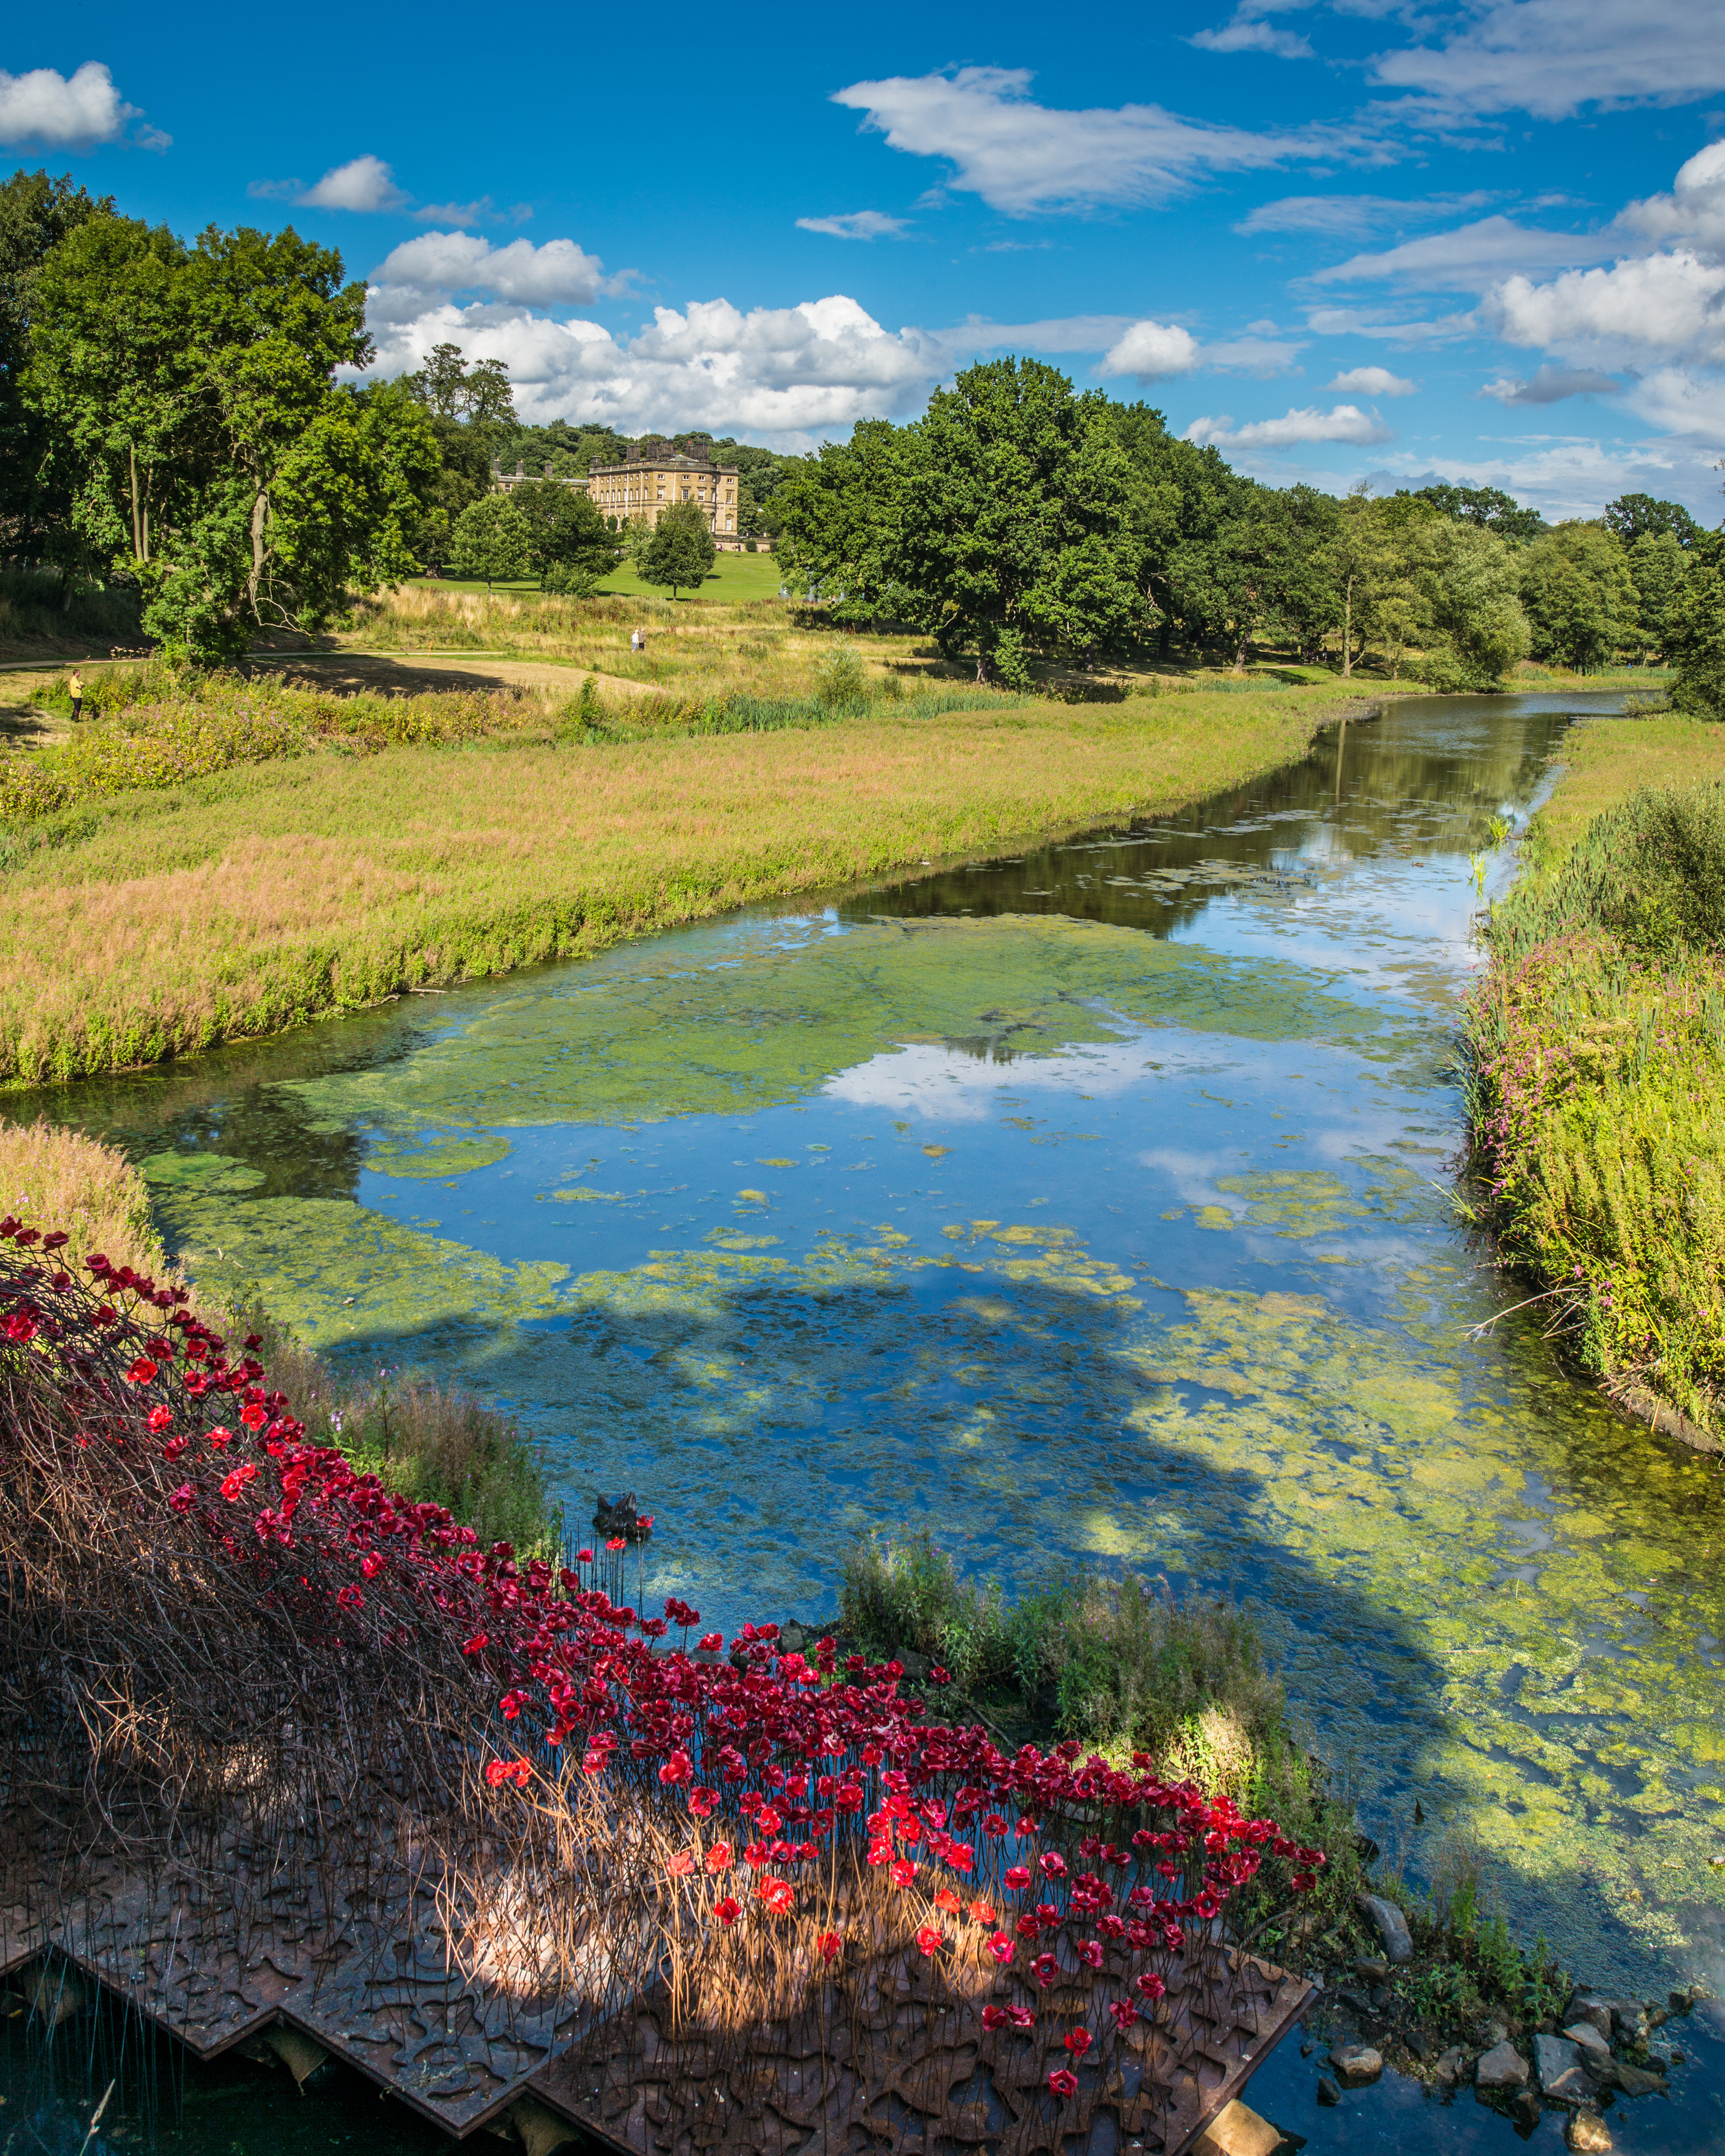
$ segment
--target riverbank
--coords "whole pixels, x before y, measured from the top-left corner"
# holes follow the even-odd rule
[[[415,992],[581,952],[763,899],[811,891],[1176,804],[1289,763],[1326,722],[1371,706],[1341,700],[1331,685],[1190,693],[1101,706],[1034,702],[928,716],[885,700],[819,728],[578,746],[491,737],[239,764],[177,786],[110,796],[65,819],[48,844],[13,850],[11,963],[0,994],[0,1082],[31,1085],[146,1064]]]
[[[362,1472],[374,1472],[414,1502],[444,1504],[486,1542],[506,1538],[523,1548],[556,1553],[561,1539],[562,1517],[547,1495],[542,1451],[512,1418],[483,1405],[465,1389],[380,1368],[363,1377],[340,1372],[297,1342],[249,1298],[213,1296],[193,1282],[193,1306],[202,1321],[226,1334],[254,1335],[273,1381],[286,1392],[312,1443],[337,1446]],[[76,1260],[100,1250],[116,1264],[163,1280],[184,1277],[185,1266],[167,1252],[151,1223],[146,1181],[121,1152],[79,1133],[41,1123],[0,1126],[0,1208],[39,1229],[64,1232]]]
[[[1549,1324],[1574,1359],[1625,1408],[1702,1450],[1725,1450],[1725,731],[1697,720],[1664,714],[1581,721],[1563,744],[1563,776],[1522,841],[1523,875],[1490,913],[1487,971],[1467,1002],[1463,1025],[1476,1214],[1507,1260],[1526,1276]]]

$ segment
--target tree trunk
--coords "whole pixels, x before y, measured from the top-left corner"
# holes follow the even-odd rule
[[[1342,672],[1344,679],[1350,678],[1352,666],[1351,622],[1352,588],[1354,579],[1351,575],[1346,582],[1344,602],[1344,621]]]

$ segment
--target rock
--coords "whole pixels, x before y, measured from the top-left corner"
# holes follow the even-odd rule
[[[1644,2070],[1622,2061],[1615,2061],[1612,2077],[1615,2087],[1626,2097],[1632,2098],[1651,2094],[1665,2094],[1668,2092],[1668,2085],[1663,2075]]]
[[[1347,2046],[1332,2053],[1332,2063],[1343,2082],[1348,2087],[1363,2087],[1375,2082],[1381,2076],[1384,2063],[1381,2054],[1373,2047],[1361,2045]]]
[[[1320,2076],[1317,2084],[1316,2100],[1319,2105],[1332,2107],[1338,2105],[1341,2101],[1341,2091],[1337,2082],[1327,2075]]]
[[[1404,1917],[1399,1907],[1380,1896],[1363,1894],[1356,1897],[1356,1907],[1374,1925],[1384,1943],[1386,1957],[1391,1964],[1404,1964],[1413,1960],[1413,1942]]]
[[[1270,2156],[1283,2144],[1283,2133],[1235,2099],[1226,2105],[1193,2145],[1194,2156]]]
[[[1613,2147],[1611,2138],[1604,2121],[1597,2112],[1588,2109],[1579,2109],[1570,2117],[1564,2129],[1566,2147],[1579,2156],[1608,2156]]]
[[[1607,2042],[1614,2032],[1610,2002],[1593,1994],[1578,1993],[1571,1999],[1564,2017],[1567,2024],[1584,2023],[1591,2025]]]
[[[805,1651],[809,1638],[803,1626],[793,1619],[781,1625],[778,1643],[781,1651],[791,1653],[802,1653]]]
[[[1408,2052],[1415,2059],[1423,2062],[1431,2056],[1436,2047],[1435,2041],[1428,2031],[1423,2029],[1415,2028],[1406,2032],[1404,2040]]]
[[[1620,2040],[1638,2048],[1644,2046],[1650,2031],[1645,2007],[1639,2001],[1630,1999],[1613,1999],[1609,2002],[1611,2010],[1614,2030]]]
[[[1650,2028],[1656,2029],[1663,2025],[1670,2018],[1669,2010],[1666,2007],[1650,2001],[1646,2009]]]
[[[1380,1983],[1388,1978],[1389,1972],[1389,1963],[1380,1958],[1362,1958],[1355,1961],[1354,1969],[1358,1976],[1368,1983]]]
[[[1445,2051],[1438,2059],[1435,2070],[1435,2079],[1442,2086],[1453,2088],[1463,2078],[1466,2054],[1461,2047],[1456,2046]]]
[[[1542,2115],[1540,2098],[1531,2089],[1523,2091],[1513,2098],[1509,2107],[1509,2114],[1517,2128],[1528,2133],[1538,2127]]]
[[[1564,2029],[1563,2035],[1577,2046],[1585,2063],[1610,2057],[1609,2046],[1605,2036],[1592,2021],[1578,2020]]]
[[[1552,2101],[1579,2104],[1592,2097],[1592,2087],[1584,2070],[1579,2045],[1568,2039],[1541,2033],[1533,2039],[1535,2071],[1542,2095]]]
[[[1646,2048],[1647,2056],[1659,2071],[1668,2072],[1673,2065],[1680,2062],[1681,2056],[1668,2041],[1660,2037],[1651,2038]]]
[[[1527,2063],[1507,2041],[1501,2041],[1479,2059],[1476,2069],[1475,2082],[1476,2089],[1486,2094],[1503,2094],[1526,2088],[1530,2073]]]
[[[1301,2042],[1300,2048],[1301,2058],[1309,2058],[1316,2049],[1314,2042],[1309,2038]]]
[[[1481,2051],[1488,2051],[1505,2042],[1508,2035],[1507,2025],[1500,2020],[1488,2019],[1476,2026],[1476,2041]]]

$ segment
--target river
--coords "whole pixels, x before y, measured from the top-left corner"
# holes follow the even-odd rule
[[[1410,700],[1323,737],[1303,762],[1178,814],[798,906],[765,907],[607,952],[23,1103],[122,1145],[146,1173],[164,1233],[200,1276],[254,1283],[277,1318],[336,1357],[462,1378],[513,1409],[547,1441],[555,1487],[581,1527],[597,1493],[632,1490],[656,1519],[646,1590],[686,1596],[713,1622],[831,1613],[841,1553],[866,1527],[927,1525],[966,1567],[1017,1588],[1076,1563],[1127,1568],[1238,1598],[1253,1611],[1316,1745],[1348,1779],[1368,1830],[1418,1881],[1455,1836],[1476,1848],[1512,1924],[1593,1980],[1653,1994],[1697,1978],[1725,1992],[1724,1481],[1716,1466],[1621,1419],[1563,1370],[1531,1312],[1478,1330],[1522,1296],[1458,1227],[1450,1194],[1461,1129],[1451,1034],[1478,906],[1514,869],[1497,834],[1535,805],[1565,727],[1615,697]],[[1457,2150],[1504,2143],[1510,2129],[1466,2101],[1441,2108],[1393,2076],[1329,2113],[1312,2106],[1317,2065],[1286,2044],[1254,2083],[1254,2102],[1315,2146]],[[1702,2152],[1725,2147],[1725,2046],[1697,2015],[1676,2099],[1613,2112],[1619,2148]]]

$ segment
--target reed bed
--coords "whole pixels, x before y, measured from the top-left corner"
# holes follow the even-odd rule
[[[1199,797],[1296,757],[1339,706],[1332,690],[1316,689],[1214,699],[1202,693],[1112,706],[1002,705],[926,717],[882,701],[824,727],[625,743],[591,752],[489,737],[446,748],[387,747],[361,758],[319,755],[232,768],[180,788],[116,798],[95,830],[21,857],[9,872],[10,963],[0,989],[0,1080],[23,1086],[156,1061],[414,988],[489,976],[769,897],[831,890],[943,855],[973,855]]]
[[[1646,738],[1619,732],[1622,760],[1602,754],[1598,736],[1583,743],[1576,798],[1557,795],[1556,831],[1581,829],[1567,844],[1543,832],[1528,874],[1493,911],[1486,934],[1491,964],[1468,1004],[1464,1023],[1471,1141],[1482,1220],[1536,1290],[1532,1305],[1582,1364],[1619,1395],[1666,1403],[1705,1431],[1720,1433],[1725,1373],[1725,776],[1642,788],[1584,822],[1586,808],[1634,775],[1725,766],[1725,757],[1695,722],[1657,721]]]
[[[475,2056],[522,2076],[562,2052],[578,2107],[639,2147],[668,2125],[700,2147],[851,2149],[875,2103],[910,2130],[948,2118],[963,2087],[984,2148],[1051,2153],[1108,2112],[1117,2133],[1168,2122],[1205,2059],[1254,2046],[1276,1991],[1230,1931],[1234,1897],[1260,1880],[1297,1907],[1323,1856],[1224,1799],[1065,1747],[1003,1755],[981,1728],[932,1726],[891,1663],[783,1650],[775,1625],[747,1625],[729,1643],[675,1597],[650,1617],[598,1587],[599,1552],[528,1562],[316,1443],[254,1352],[199,1319],[186,1292],[7,1216],[0,1227],[0,1537],[9,1591],[0,1615],[1,1890],[13,1933],[59,1937],[187,2027],[228,2012],[267,1964],[300,2022],[412,2050],[422,2097],[461,2103]]]

